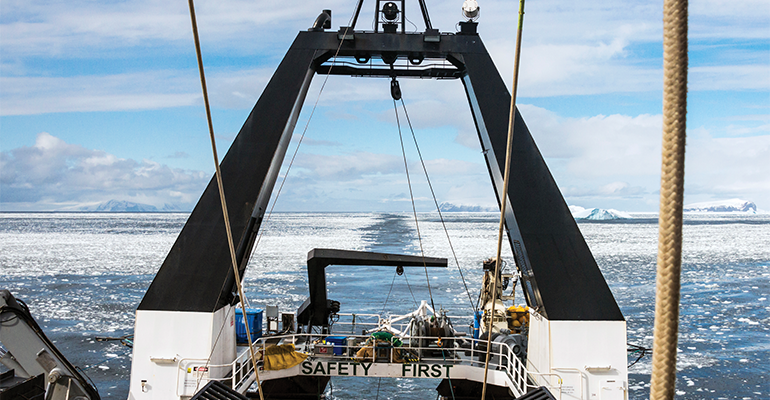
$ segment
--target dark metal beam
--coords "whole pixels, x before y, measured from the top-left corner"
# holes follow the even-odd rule
[[[299,44],[297,39],[285,56],[221,163],[222,178],[235,242],[241,244],[242,269],[250,254],[250,239],[243,239],[247,235],[255,235],[259,228],[258,220],[273,186],[277,172],[290,139],[296,118],[311,78],[315,50]],[[216,180],[212,178],[138,307],[141,310],[155,310],[211,312],[222,307],[230,295],[234,281]]]
[[[399,77],[422,78],[457,79],[461,78],[463,74],[460,70],[453,68],[436,67],[404,69],[395,68],[392,70],[384,66],[370,67],[363,65],[351,65],[345,64],[332,66],[325,64],[316,69],[318,74],[325,75],[327,74],[364,77],[379,77],[388,78],[394,76]]]
[[[623,320],[623,316],[556,184],[526,125],[517,109],[515,117],[511,170],[505,219],[509,239],[522,279],[528,303],[551,320]],[[467,75],[463,80],[495,192],[500,202],[504,171],[510,101],[510,95],[480,39],[471,52],[463,54]]]
[[[334,249],[313,249],[308,254],[307,266],[310,297],[310,308],[312,317],[309,322],[314,326],[325,326],[329,323],[326,319],[327,313],[327,291],[325,275],[325,268],[330,265],[345,266],[422,267],[447,267],[447,258],[439,258],[392,254]]]

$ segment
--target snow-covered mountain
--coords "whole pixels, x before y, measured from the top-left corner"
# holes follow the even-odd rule
[[[110,200],[93,206],[85,206],[80,208],[81,211],[104,212],[155,212],[162,211],[152,205],[115,200]],[[163,211],[166,211],[166,207],[170,205],[165,205]]]
[[[499,209],[497,207],[474,205],[459,204],[455,204],[448,202],[443,202],[439,205],[439,209],[443,212],[499,212]]]
[[[685,205],[683,211],[688,212],[738,212],[757,213],[757,206],[752,202],[739,199],[728,199],[730,200],[725,200],[709,202],[702,202]]]

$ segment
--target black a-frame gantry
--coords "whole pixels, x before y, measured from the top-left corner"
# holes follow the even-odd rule
[[[458,33],[440,33],[431,26],[424,3],[420,0],[426,31],[421,33],[406,33],[397,11],[394,20],[384,15],[377,18],[375,32],[355,31],[355,25],[330,32],[331,11],[324,11],[309,30],[298,34],[221,163],[222,176],[241,275],[245,270],[271,194],[310,84],[315,74],[340,74],[354,76],[453,78],[462,79],[492,183],[499,202],[503,184],[510,95],[479,35],[474,22],[462,22]],[[524,121],[517,110],[515,117],[511,170],[505,218],[508,236],[528,304],[550,320],[623,320],[623,316]],[[216,181],[212,178],[139,306],[139,310],[166,310],[212,312],[231,302],[235,285]],[[378,0],[376,11],[381,14],[385,6]],[[362,0],[358,4],[354,21],[360,12]]]

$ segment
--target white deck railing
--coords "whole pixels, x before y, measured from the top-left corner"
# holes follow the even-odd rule
[[[326,337],[343,335],[290,334],[260,338],[255,344],[255,350],[259,352],[272,345],[291,343],[295,345],[296,351],[308,354],[307,363],[319,362],[354,365],[367,364],[367,377],[392,377],[457,379],[462,378],[482,382],[486,353],[483,349],[487,342],[464,337],[442,338],[442,347],[437,347],[437,337],[404,337],[402,346],[398,347],[387,345],[376,347],[370,358],[356,358],[356,353],[365,343],[370,335],[346,335],[345,343],[329,345],[322,342]],[[203,367],[207,373],[198,374],[195,382],[186,382],[178,387],[191,389],[193,393],[212,380],[219,380],[241,393],[246,392],[256,380],[248,349],[240,346],[240,352],[233,362],[226,365],[212,365],[201,359],[179,359],[179,380],[190,379],[188,370]],[[527,372],[524,365],[507,344],[493,342],[489,365],[489,371],[495,384],[507,386],[517,398],[527,392]],[[263,381],[302,374],[300,366],[278,371],[264,371],[259,360],[260,377]],[[314,371],[313,375],[324,376],[339,376],[341,371],[324,371],[322,367],[320,372]],[[402,363],[395,362],[397,350],[411,359]],[[179,395],[191,395],[187,389]],[[225,375],[220,378],[210,378],[216,375]],[[435,366],[432,371],[427,366]],[[212,371],[220,372],[212,375]]]

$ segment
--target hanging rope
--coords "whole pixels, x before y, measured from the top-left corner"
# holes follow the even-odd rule
[[[422,157],[420,148],[417,141],[416,136],[409,117],[403,98],[401,98],[402,107],[411,132],[414,143],[432,196],[435,205],[438,212],[443,229],[448,241],[448,243],[463,283],[471,305],[471,307],[474,311],[478,311],[478,303],[474,306],[471,295],[458,260],[445,222],[433,188],[429,176],[423,157]]]
[[[662,164],[659,227],[659,243],[657,263],[656,294],[656,304],[650,396],[651,400],[673,399],[675,391],[677,344],[680,290],[683,197],[684,193],[684,164],[686,133],[686,115],[688,52],[687,34],[688,24],[688,0],[664,0],[664,76]]]
[[[416,300],[416,298],[409,283],[408,278],[406,271],[405,271],[403,276],[404,276],[407,287],[410,293],[412,298],[413,298],[413,302],[416,307],[418,306],[418,304]]]
[[[418,241],[420,248],[420,252],[423,259],[424,268],[427,286],[432,307],[434,311],[436,310],[432,294],[429,276],[428,275],[427,267],[425,264],[425,258],[419,225],[417,216],[412,187],[409,174],[407,158],[405,152],[405,148],[400,124],[398,116],[398,110],[396,102],[396,97],[401,98],[400,93],[400,89],[398,89],[398,97],[394,94],[393,99],[394,108],[398,130],[401,147],[405,169],[409,190],[411,203],[416,226],[416,230],[418,237]],[[395,94],[392,84],[391,91]],[[397,82],[394,76],[393,82]],[[395,86],[398,87],[397,83]]]
[[[394,286],[397,273],[394,271],[393,279],[392,280],[389,291],[387,295],[384,304],[383,302],[383,307],[381,311],[381,314],[384,314],[385,310],[391,294],[392,290]]]
[[[509,117],[505,167],[504,172],[504,182],[502,190],[500,207],[501,211],[499,226],[495,270],[492,289],[493,293],[487,333],[487,343],[483,385],[481,399],[485,399],[486,393],[489,363],[490,359],[493,323],[496,303],[495,297],[501,265],[501,252],[505,219],[505,215],[510,172],[511,154],[513,139],[513,130],[515,119],[515,108],[520,58],[524,11],[525,0],[520,0],[514,69],[513,83],[510,106]]]
[[[233,270],[242,308],[245,314],[246,308],[244,304],[244,296],[238,269],[229,218],[217,152],[215,138],[208,97],[197,26],[194,9],[193,0],[188,0],[197,58],[209,131],[215,168],[215,172],[226,231]],[[247,318],[244,319],[251,361],[253,366],[259,390],[260,399],[264,400],[256,359]]]

